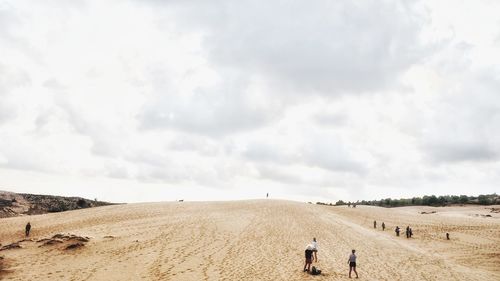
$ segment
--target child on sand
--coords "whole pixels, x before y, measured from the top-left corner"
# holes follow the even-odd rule
[[[400,230],[399,226],[396,226],[395,231],[397,236],[399,236],[400,232]]]
[[[314,247],[310,244],[306,247],[305,254],[305,259],[304,272],[308,271],[309,273],[312,262],[313,248]]]
[[[385,222],[382,222],[382,226],[381,224],[382,227],[382,230],[385,231]]]
[[[353,248],[352,253],[349,257],[348,261],[349,267],[349,278],[351,278],[351,273],[353,270],[356,275],[356,278],[358,278],[358,274],[356,270],[356,258],[357,258],[355,254],[355,250]]]

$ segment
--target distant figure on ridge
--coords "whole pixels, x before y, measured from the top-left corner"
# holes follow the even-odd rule
[[[397,236],[399,237],[400,235],[400,230],[399,226],[396,226],[395,231]]]
[[[266,196],[267,199],[269,197],[269,193],[267,193]]]
[[[373,226],[376,230],[377,223],[376,220],[374,220],[373,225]]]
[[[31,226],[30,222],[28,222],[25,228],[25,234],[27,238],[30,234]]]
[[[383,221],[382,223],[381,227],[382,225],[382,230],[385,231],[385,224]]]
[[[305,259],[304,272],[308,271],[309,273],[312,262],[313,248],[314,247],[311,244],[307,245],[305,252]]]
[[[354,271],[356,275],[356,278],[358,278],[358,274],[356,270],[356,258],[357,258],[355,254],[355,250],[353,248],[352,253],[349,257],[347,262],[349,265],[349,278],[351,278],[351,272]]]
[[[449,233],[446,233],[446,239],[449,240],[450,240]]]
[[[316,262],[317,262],[317,258],[318,244],[316,238],[313,238],[313,242],[310,244],[313,246],[314,260]]]

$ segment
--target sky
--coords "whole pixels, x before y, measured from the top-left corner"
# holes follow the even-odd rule
[[[190,200],[232,200],[262,198],[269,192],[271,198],[324,202],[453,194],[477,195],[500,192],[500,1],[349,1],[171,0],[117,1],[84,0],[66,1],[30,1],[0,0],[0,190],[46,194],[80,196],[118,202]]]

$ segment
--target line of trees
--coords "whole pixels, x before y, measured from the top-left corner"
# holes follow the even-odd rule
[[[492,194],[475,196],[460,195],[460,196],[455,195],[435,196],[435,195],[419,197],[395,199],[389,198],[384,199],[367,201],[365,200],[353,202],[345,202],[341,200],[337,201],[335,205],[339,206],[342,205],[354,204],[359,205],[369,205],[385,207],[415,206],[445,206],[455,204],[467,204],[490,205],[500,204],[500,197],[496,193]]]

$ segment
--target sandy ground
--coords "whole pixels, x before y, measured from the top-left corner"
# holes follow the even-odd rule
[[[197,203],[186,202],[119,205],[37,216],[0,219],[0,242],[4,246],[22,239],[24,226],[29,219],[33,227],[31,240],[20,242],[21,248],[0,251],[5,269],[0,276],[2,280],[304,280],[347,280],[347,258],[352,248],[357,249],[360,280],[500,280],[500,214],[491,212],[485,207],[411,207],[388,209],[361,205],[356,208],[321,206],[295,202],[271,200]],[[303,272],[304,250],[313,237],[317,237],[319,245],[318,262],[314,264],[324,272],[322,276],[311,276]],[[66,251],[67,242],[43,246],[39,240],[59,233],[68,233],[91,238],[83,247]],[[415,236],[409,240],[403,235],[397,238],[393,230],[396,224],[403,228],[410,224]],[[386,231],[373,228],[373,220],[377,220],[379,227],[383,220],[387,226]],[[450,232],[451,240],[445,240],[445,232]],[[437,213],[420,214],[424,211]]]

